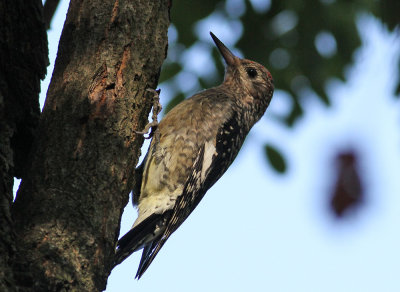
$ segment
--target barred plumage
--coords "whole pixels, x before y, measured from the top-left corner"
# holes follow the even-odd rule
[[[271,74],[260,64],[234,56],[216,36],[210,33],[227,65],[225,79],[220,86],[203,91],[184,101],[172,109],[159,124],[155,134],[157,138],[152,140],[148,153],[142,165],[137,169],[140,186],[135,186],[134,202],[138,207],[138,216],[131,230],[119,240],[115,260],[115,265],[120,263],[135,251],[144,248],[136,278],[141,277],[171,234],[179,227],[195,208],[208,190],[224,173],[236,157],[251,127],[261,118],[268,106],[273,94],[273,82]]]

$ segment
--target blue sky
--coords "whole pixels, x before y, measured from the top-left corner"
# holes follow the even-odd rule
[[[220,181],[210,190],[197,208],[187,220],[170,238],[140,281],[134,280],[141,253],[136,253],[113,271],[109,279],[107,291],[309,291],[340,292],[355,291],[400,291],[400,254],[398,250],[400,243],[399,225],[400,221],[400,101],[391,95],[395,86],[400,40],[387,32],[381,24],[365,14],[357,20],[364,44],[354,55],[355,64],[347,70],[345,83],[333,79],[327,86],[334,105],[327,108],[316,98],[305,99],[306,115],[293,129],[286,128],[271,118],[272,114],[286,111],[290,99],[278,90],[275,94],[267,114],[253,129],[236,161]],[[359,150],[362,171],[367,183],[365,207],[343,222],[336,221],[327,211],[329,188],[334,180],[333,159],[338,150],[346,150],[350,147]],[[266,162],[261,147],[267,141],[278,145],[288,157],[289,169],[285,175],[276,174]],[[61,1],[49,35],[51,68],[54,64],[60,34],[69,1]],[[123,215],[121,234],[129,230],[136,216],[132,205],[128,204]],[[49,66],[47,78],[42,84],[41,100],[43,104],[52,70]],[[218,29],[209,26],[206,31]],[[162,104],[167,101],[161,96]]]

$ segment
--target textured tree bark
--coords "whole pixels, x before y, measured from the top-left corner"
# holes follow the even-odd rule
[[[134,170],[137,163],[143,138],[135,134],[133,130],[142,129],[146,123],[151,104],[152,95],[145,88],[156,88],[161,66],[166,54],[169,19],[169,1],[87,0],[71,0],[69,9],[60,41],[58,54],[52,79],[33,148],[31,165],[23,177],[12,211],[18,240],[18,257],[15,267],[18,283],[27,290],[42,291],[97,291],[105,289],[113,258],[115,244],[118,236],[121,214],[133,184]]]
[[[0,240],[0,291],[17,291],[16,284],[11,266],[14,261],[15,251],[15,240],[11,215],[11,205],[13,201],[13,176],[20,177],[24,171],[32,142],[39,118],[39,105],[40,79],[44,78],[48,62],[47,37],[44,25],[42,21],[42,4],[40,0],[0,0]]]

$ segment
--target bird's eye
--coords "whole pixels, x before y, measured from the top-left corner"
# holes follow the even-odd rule
[[[247,75],[251,78],[255,78],[256,77],[258,73],[256,69],[254,68],[247,68],[246,73],[247,71]]]

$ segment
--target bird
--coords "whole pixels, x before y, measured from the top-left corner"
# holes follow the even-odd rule
[[[274,89],[274,83],[271,74],[263,65],[247,59],[242,59],[234,55],[211,31],[211,37],[226,63],[224,81],[218,86],[204,90],[183,101],[170,110],[158,124],[143,163],[136,170],[136,184],[133,188],[133,204],[138,208],[138,216],[131,230],[118,240],[114,261],[114,267],[122,262],[134,252],[144,248],[135,278],[140,279],[170,236],[187,218],[197,206],[206,193],[225,172],[235,159],[248,133],[255,123],[261,119],[270,103]]]

